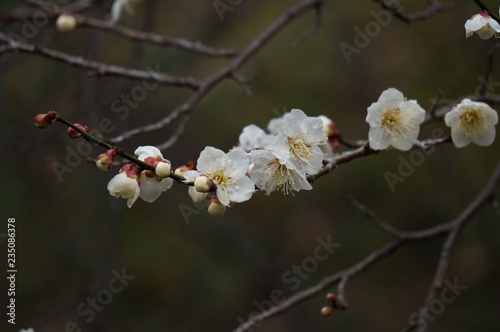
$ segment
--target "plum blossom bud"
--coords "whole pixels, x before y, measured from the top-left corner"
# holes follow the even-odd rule
[[[335,125],[333,121],[328,117],[323,115],[319,115],[318,118],[322,121],[323,125],[323,131],[324,135],[328,137],[329,136],[334,134],[335,132]]]
[[[96,165],[100,170],[104,171],[108,171],[112,167],[116,154],[116,149],[110,149],[105,152],[106,153],[99,154],[97,158]]]
[[[69,127],[67,132],[68,136],[72,139],[81,138],[83,135],[79,132],[73,128]],[[90,127],[82,125],[77,123],[77,124],[74,125],[85,132],[89,132],[90,128]]]
[[[188,193],[192,200],[196,203],[200,203],[206,198],[207,194],[208,193],[204,193],[198,192],[194,186],[189,186]]]
[[[326,296],[326,299],[331,302],[334,302],[336,299],[336,294],[332,293],[328,293]]]
[[[321,309],[321,314],[326,317],[327,316],[329,316],[333,311],[333,307],[331,306],[326,306]]]
[[[174,174],[178,176],[184,176],[184,173],[187,171],[196,169],[195,163],[192,161],[190,161],[185,165],[180,166],[175,169]]]
[[[41,113],[35,116],[34,119],[35,124],[38,128],[43,129],[48,127],[54,123],[57,117],[57,113],[53,111],[51,111],[47,113]]]
[[[324,134],[328,139],[330,145],[331,151],[336,151],[338,148],[340,144],[340,137],[341,135],[340,130],[337,129],[334,122],[329,118],[323,115],[317,116],[322,120],[323,124],[323,132]],[[328,153],[324,153],[327,154],[328,156]]]
[[[121,168],[119,174],[109,181],[107,188],[110,194],[111,195],[117,198],[121,197],[122,198],[127,199],[127,204],[129,208],[131,207],[140,195],[140,182],[139,178],[141,170],[139,166],[134,164],[126,164]]]
[[[194,182],[194,186],[197,191],[202,193],[206,193],[213,190],[214,189],[214,185],[213,181],[203,174],[202,174],[197,177],[196,178]]]
[[[56,26],[58,31],[61,32],[69,32],[74,30],[77,24],[77,22],[74,16],[69,14],[61,14],[58,18],[56,22]]]
[[[210,201],[208,205],[208,213],[212,216],[216,217],[223,216],[226,210],[226,206],[219,202],[219,200],[214,196]]]
[[[164,178],[170,176],[171,172],[171,168],[172,168],[169,162],[158,162],[155,168],[155,172],[159,177]]]

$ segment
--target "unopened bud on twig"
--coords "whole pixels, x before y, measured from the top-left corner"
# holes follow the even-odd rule
[[[69,127],[67,131],[68,136],[73,139],[80,138],[83,136],[82,134],[73,128]],[[87,126],[82,125],[77,123],[77,124],[74,125],[83,131],[86,132],[87,132],[91,129]]]
[[[208,213],[212,216],[216,217],[223,216],[226,210],[226,206],[225,206],[219,202],[219,200],[214,196],[210,201],[208,207]]]
[[[334,310],[332,306],[326,306],[321,309],[321,314],[326,317],[327,316],[329,316],[333,311]]]
[[[336,299],[336,294],[332,293],[328,293],[326,296],[326,299],[331,302],[334,302]]]
[[[192,200],[196,203],[200,203],[206,198],[207,194],[208,193],[202,193],[196,190],[197,189],[193,186],[189,186],[188,193]]]
[[[35,116],[34,119],[35,124],[38,128],[43,129],[48,127],[54,123],[57,117],[57,114],[53,111],[51,111],[47,113],[41,113]]]
[[[213,190],[213,185],[214,187],[213,181],[207,177],[208,176],[202,174],[197,177],[196,178],[194,182],[194,186],[198,192],[200,192],[205,193]]]
[[[69,32],[74,30],[77,24],[75,17],[69,14],[61,14],[58,18],[56,22],[56,26],[58,31],[61,32]]]
[[[116,150],[114,149],[110,149],[105,152],[106,153],[99,154],[97,158],[96,165],[100,170],[104,171],[108,171],[112,167],[116,154]]]
[[[158,162],[158,163],[155,168],[155,172],[159,177],[164,178],[170,176],[171,172],[171,166],[169,162]]]
[[[185,165],[180,166],[175,169],[174,174],[178,176],[184,176],[184,173],[189,170],[195,170],[196,167],[194,162],[192,161],[190,161]]]

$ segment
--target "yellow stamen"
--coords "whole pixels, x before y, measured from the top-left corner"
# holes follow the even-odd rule
[[[485,132],[484,128],[486,116],[479,110],[474,108],[469,108],[464,112],[459,115],[460,120],[457,124],[458,129],[464,132],[468,136],[476,136]]]

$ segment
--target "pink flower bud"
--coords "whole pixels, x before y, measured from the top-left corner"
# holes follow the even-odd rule
[[[105,152],[106,153],[99,154],[97,158],[96,165],[100,170],[104,171],[108,171],[112,167],[116,154],[116,150],[114,149],[110,149]]]
[[[35,116],[34,119],[35,124],[38,128],[43,129],[48,127],[54,123],[57,117],[57,113],[53,111],[51,111],[47,113],[42,113]]]
[[[151,157],[146,157],[144,160],[144,162],[154,167],[156,167],[159,162],[164,160],[159,156],[155,156],[157,157],[149,156]]]
[[[179,176],[183,176],[186,171],[191,170],[195,170],[196,168],[196,166],[194,162],[192,161],[190,161],[185,165],[180,166],[175,169],[174,174]]]
[[[72,139],[81,138],[83,135],[79,132],[73,128],[69,127],[67,132],[68,136]],[[83,131],[86,132],[87,132],[91,129],[87,126],[82,125],[77,123],[77,124],[74,125]]]
[[[135,179],[139,182],[140,175],[142,170],[141,171],[141,167],[135,164],[132,163],[124,165],[120,170],[119,173],[126,173],[127,177]]]
[[[326,299],[331,302],[334,302],[336,299],[336,294],[332,293],[328,293],[326,296]]]

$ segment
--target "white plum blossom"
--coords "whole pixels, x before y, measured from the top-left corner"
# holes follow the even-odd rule
[[[117,198],[121,197],[122,198],[127,199],[127,206],[130,208],[138,198],[140,194],[138,172],[134,164],[128,164],[123,166],[119,174],[112,178],[108,184],[107,189],[111,195]]]
[[[282,118],[272,120],[267,128],[274,133],[277,129],[281,130],[276,136],[273,141],[269,143],[268,147],[278,158],[281,164],[285,164],[289,168],[294,168],[303,173],[310,174],[317,172],[322,165],[324,155],[320,148],[320,145],[326,144],[327,139],[323,132],[323,124],[322,120],[316,117],[308,117],[301,109],[292,109],[290,112],[285,114]]]
[[[147,202],[152,203],[161,195],[161,193],[167,190],[173,185],[173,178],[163,178],[148,170],[141,171],[140,180],[140,198]],[[153,146],[140,146],[134,152],[138,157],[139,160],[144,161],[155,166],[156,167],[155,163],[170,163],[169,161],[164,159],[160,150]]]
[[[258,188],[264,191],[268,194],[275,190],[279,190],[286,194],[287,194],[293,190],[297,191],[302,190],[310,190],[312,187],[305,177],[305,174],[292,167],[291,168],[286,165],[281,163],[279,159],[271,151],[265,150],[254,150],[250,155],[250,160],[253,165],[250,172],[250,178]]]
[[[466,36],[467,38],[471,36],[476,32],[481,39],[488,39],[493,36],[498,37],[500,32],[500,24],[495,20],[485,11],[482,11],[472,16],[471,19],[467,20],[465,24]]]
[[[157,147],[153,146],[139,146],[135,151],[134,153],[137,157],[139,159],[142,161],[149,157],[156,157],[160,156],[163,160],[163,156],[161,152]]]
[[[250,124],[243,128],[242,132],[239,137],[239,147],[248,152],[255,149],[260,149],[264,148],[268,145],[270,136],[264,130],[254,124]]]
[[[369,141],[370,147],[376,150],[381,150],[391,146],[399,150],[407,151],[412,147],[414,142],[417,138],[420,130],[420,125],[423,121],[425,117],[425,112],[415,100],[406,100],[401,92],[394,88],[390,88],[382,92],[377,102],[371,104],[368,108],[368,112],[366,120],[370,126],[369,135]]]
[[[195,170],[189,170],[183,173],[184,181],[186,183],[194,183],[194,182],[199,175],[201,175],[201,173],[199,171]]]
[[[113,23],[117,23],[124,12],[126,12],[130,15],[134,14],[135,9],[135,5],[136,6],[142,1],[140,0],[115,0],[112,5],[111,10],[111,22]]]
[[[229,206],[231,202],[237,203],[246,201],[250,199],[255,190],[255,186],[248,176],[246,176],[249,166],[249,159],[248,154],[240,150],[236,150],[226,153],[213,147],[207,146],[200,154],[197,163],[197,170],[203,175],[210,179],[216,187],[216,196],[222,205]],[[187,177],[192,178],[192,174],[187,174]]]
[[[452,140],[457,148],[465,147],[472,142],[481,146],[487,146],[493,143],[495,136],[495,126],[498,122],[498,116],[497,112],[484,102],[474,102],[469,99],[465,99],[445,115],[445,122],[447,126],[451,127],[451,132]]]
[[[283,129],[285,126],[284,118],[286,114],[290,114],[288,113],[290,112],[286,113],[281,117],[275,118],[270,120],[267,126],[268,131],[272,134],[275,135],[276,135],[283,131]]]
[[[173,179],[169,178],[160,178],[152,172],[148,171],[142,171],[140,177],[140,198],[149,203],[154,202],[160,195],[171,187],[173,183]]]

